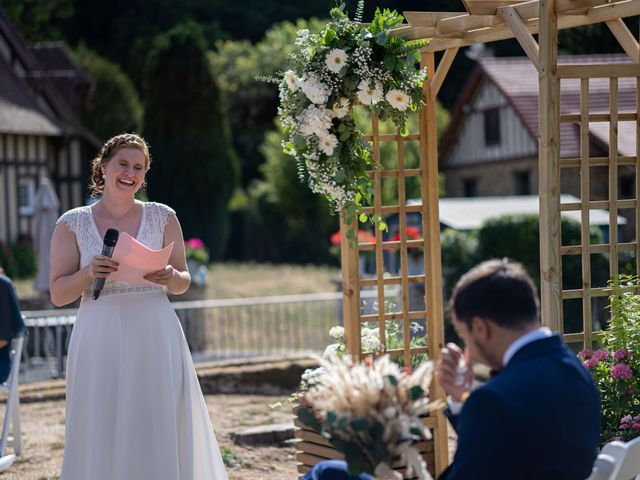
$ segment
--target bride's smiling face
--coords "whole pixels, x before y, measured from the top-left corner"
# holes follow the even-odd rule
[[[105,192],[108,191],[134,195],[143,186],[147,167],[147,161],[144,152],[136,148],[124,147],[119,149],[110,160],[102,165],[102,171],[104,176],[105,188]]]

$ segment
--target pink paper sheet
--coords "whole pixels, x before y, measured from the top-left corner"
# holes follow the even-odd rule
[[[164,268],[167,264],[173,248],[174,242],[160,250],[153,250],[141,243],[125,232],[121,232],[112,256],[113,260],[119,263],[118,270],[110,274],[108,278],[114,280],[123,281],[133,285],[159,285],[143,278],[144,275]]]

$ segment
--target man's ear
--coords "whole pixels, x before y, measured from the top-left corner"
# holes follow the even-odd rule
[[[473,330],[475,335],[482,340],[486,340],[490,338],[492,333],[490,322],[487,318],[477,316],[472,317],[471,326]]]

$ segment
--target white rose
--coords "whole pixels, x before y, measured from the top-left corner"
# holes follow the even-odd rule
[[[324,84],[315,77],[312,76],[301,82],[300,87],[303,92],[312,103],[317,104],[322,104],[326,103],[331,92],[328,86]]]

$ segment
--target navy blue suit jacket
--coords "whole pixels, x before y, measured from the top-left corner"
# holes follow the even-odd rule
[[[599,440],[600,420],[599,396],[591,376],[564,344],[558,335],[529,343],[518,351],[501,372],[471,394],[465,403],[459,415],[449,417],[458,435],[458,445],[453,464],[441,475],[440,480],[583,480],[590,475]]]

